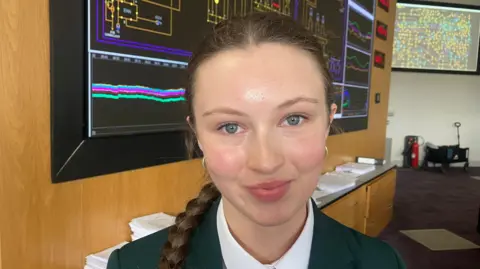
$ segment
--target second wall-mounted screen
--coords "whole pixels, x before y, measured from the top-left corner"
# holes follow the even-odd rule
[[[318,40],[324,47],[324,55],[334,80],[338,112],[335,116],[340,126],[347,131],[367,129],[373,28],[375,0],[350,1],[346,0],[164,0],[88,0],[88,15],[88,101],[89,121],[88,128],[89,136],[101,136],[157,132],[181,129],[185,127],[184,94],[183,86],[189,58],[200,40],[218,22],[237,15],[244,15],[251,12],[272,11],[291,16],[317,36]]]
[[[461,73],[478,72],[480,23],[480,8],[473,8],[451,7],[441,4],[423,2],[422,4],[410,3],[397,3],[392,65],[393,68],[406,70],[410,69],[422,71],[436,72],[440,71]]]

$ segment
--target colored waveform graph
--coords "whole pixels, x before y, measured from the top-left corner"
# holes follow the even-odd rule
[[[354,116],[367,115],[368,107],[368,99],[369,95],[368,93],[368,89],[364,88],[349,87],[345,87],[343,93],[343,102],[342,106],[343,116],[347,117],[350,116]]]
[[[343,94],[343,101],[342,108],[345,109],[349,109],[351,105],[351,99],[350,94],[348,89],[344,89]]]
[[[370,52],[372,46],[373,26],[373,22],[363,16],[359,14],[354,10],[349,11],[348,28],[348,37],[347,35],[349,45],[366,52]]]
[[[364,42],[371,40],[372,36],[372,32],[370,31],[364,33],[361,31],[359,26],[357,22],[349,21],[348,24],[349,30],[349,34],[356,36],[358,39]]]
[[[141,86],[120,85],[100,84],[92,84],[92,98],[104,98],[117,100],[120,99],[140,99],[159,102],[162,103],[169,103],[180,102],[185,101],[185,89],[157,89]]]
[[[355,85],[361,86],[368,87],[369,83],[370,73],[370,66],[371,56],[349,47],[347,49],[346,61],[345,76],[345,83]]]
[[[348,69],[352,69],[359,72],[369,72],[369,62],[362,62],[356,57],[358,56],[347,56],[347,67]]]

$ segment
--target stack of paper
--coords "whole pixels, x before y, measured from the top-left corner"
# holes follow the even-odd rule
[[[156,213],[154,214],[145,216],[133,219],[129,224],[132,232],[132,239],[133,241],[171,226],[175,223],[175,217],[164,213]]]
[[[355,186],[356,181],[358,177],[355,175],[350,174],[341,172],[330,172],[332,173],[327,173],[321,176],[318,183],[317,187],[319,191],[323,191],[328,193],[332,193],[340,191],[347,188]]]
[[[355,163],[347,163],[336,167],[336,171],[339,172],[351,173],[359,175],[362,175],[375,170],[376,166],[371,164]]]
[[[128,243],[129,242],[123,242],[121,243],[108,249],[102,251],[98,253],[89,255],[86,258],[86,264],[83,269],[106,269],[107,267],[108,260],[110,256],[113,251],[122,247]]]
[[[314,201],[318,201],[316,200],[327,195],[331,193],[331,192],[324,190],[323,190],[318,187],[314,190],[314,191],[311,197],[312,199],[313,197]]]

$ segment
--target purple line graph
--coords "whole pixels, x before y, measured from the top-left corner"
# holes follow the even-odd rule
[[[363,33],[360,29],[360,27],[357,22],[355,22],[349,21],[349,32],[359,38],[360,40],[365,41],[369,40],[372,38],[372,34],[371,31],[366,32],[368,33]]]

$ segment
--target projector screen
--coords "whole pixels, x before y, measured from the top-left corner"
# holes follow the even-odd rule
[[[392,66],[393,70],[459,73],[478,73],[478,68],[480,20],[480,7],[476,9],[472,7],[431,3],[404,3],[397,3],[397,8],[394,37]]]

